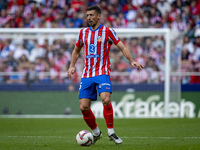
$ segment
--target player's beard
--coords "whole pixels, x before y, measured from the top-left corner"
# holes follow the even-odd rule
[[[97,23],[96,22],[92,22],[88,24],[90,25],[90,26],[94,28],[95,27]]]
[[[94,28],[96,25],[97,24],[93,24],[90,26]]]

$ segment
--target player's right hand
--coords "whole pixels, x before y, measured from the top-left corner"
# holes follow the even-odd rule
[[[71,79],[71,75],[75,72],[75,68],[74,67],[70,67],[68,71],[67,70],[67,74],[69,78],[70,79]]]

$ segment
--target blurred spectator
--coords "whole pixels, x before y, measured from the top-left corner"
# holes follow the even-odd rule
[[[151,25],[155,25],[155,24],[160,22],[160,24],[162,20],[161,15],[161,14],[158,9],[157,11],[156,8],[151,8],[150,13],[150,21]]]
[[[150,15],[150,14],[152,6],[150,2],[152,0],[146,0],[146,4],[145,2],[141,7],[143,9],[144,13],[146,13],[149,17]]]
[[[13,68],[18,66],[18,62],[17,61],[14,57],[14,52],[13,51],[9,51],[8,60],[8,65],[12,67]]]
[[[200,1],[198,0],[191,0],[190,6],[190,10],[192,13],[193,17],[198,15],[200,12]]]
[[[180,31],[186,31],[187,30],[187,26],[186,23],[181,20],[181,15],[176,15],[174,22],[172,24],[172,28],[175,28],[179,30]]]
[[[132,53],[134,58],[136,58],[137,55],[139,55],[139,53],[143,53],[143,50],[141,46],[139,45],[138,44],[138,39],[136,38],[132,38],[130,41],[129,47],[128,47]]]
[[[8,1],[6,0],[0,0],[0,11],[3,9],[8,7]]]
[[[51,28],[52,26],[52,22],[54,19],[53,13],[53,9],[51,8],[50,7],[45,15],[45,24],[46,28]]]
[[[148,83],[152,83],[156,84],[160,83],[160,79],[159,68],[155,65],[154,65],[151,72],[150,71],[150,75],[149,78]]]
[[[45,67],[42,59],[44,58],[37,57],[35,61],[35,68],[36,72],[39,72],[37,73],[42,72],[45,70]]]
[[[31,83],[35,83],[38,79],[37,74],[35,68],[35,64],[34,63],[30,63],[29,68],[26,74],[25,79],[27,87],[31,87],[30,86]]]
[[[176,8],[176,4],[174,3],[175,2],[171,3],[171,8],[169,14],[169,18],[168,18],[170,22],[174,22],[177,15],[180,15],[181,11],[180,10]]]
[[[14,57],[15,59],[19,59],[22,55],[25,55],[28,59],[29,57],[29,53],[27,49],[25,49],[23,44],[20,44],[16,49],[14,52]]]
[[[162,24],[161,21],[156,21],[154,25],[154,28],[162,28]]]
[[[183,10],[183,11],[181,15],[182,20],[186,23],[191,23],[192,19],[192,14],[190,10],[190,6],[188,5],[186,5]]]
[[[159,70],[163,72],[165,71],[165,57],[163,56],[161,56],[159,62],[157,66],[158,66],[158,69],[157,69],[154,67],[155,70]]]
[[[109,21],[111,22],[115,20],[117,15],[117,11],[115,6],[113,4],[109,4],[107,5],[107,9],[109,16]]]
[[[40,83],[50,83],[51,81],[49,71],[50,73],[50,65],[45,61],[43,60],[45,59],[41,59],[41,63],[42,63],[44,68],[43,69],[42,71],[38,72],[39,75],[38,76]]]
[[[54,60],[51,60],[49,61],[50,65],[50,75],[51,81],[56,82],[61,82],[61,78],[60,71],[61,71],[59,66],[55,65]]]
[[[35,46],[34,40],[26,39],[24,39],[23,43],[24,41],[24,45],[25,49],[27,49],[29,53],[30,54],[32,50]]]
[[[180,31],[176,28],[172,27],[172,25],[170,21],[167,21],[166,24],[167,28],[171,29],[170,30],[170,40],[173,41],[179,37],[180,33]]]
[[[138,8],[144,4],[145,2],[145,0],[132,0],[132,5],[137,8]]]
[[[18,67],[14,67],[12,71],[13,71],[14,74],[10,75],[9,79],[5,82],[11,84],[14,83],[24,83],[24,79],[22,74],[18,73]]]
[[[198,63],[200,60],[200,47],[198,47],[196,43],[193,43],[194,50],[191,55],[191,61],[194,63]]]
[[[197,47],[200,47],[200,34],[197,34],[195,37],[195,41],[197,45]],[[200,30],[199,29],[199,31],[200,31]]]
[[[19,66],[18,70],[25,72],[28,70],[30,63],[26,55],[22,55],[19,59],[18,61],[19,65],[17,66]]]
[[[35,46],[31,51],[29,59],[31,62],[35,62],[35,59],[38,57],[45,57],[46,51],[44,48],[40,47],[40,46],[37,40],[35,40],[34,43]]]
[[[58,53],[55,55],[54,60],[55,65],[61,70],[64,66],[68,66],[67,65],[70,61],[70,56],[67,52],[65,53],[66,52],[62,49],[60,49]]]
[[[84,6],[84,1],[82,0],[71,0],[71,8],[75,10],[77,13],[79,11],[82,6]]]
[[[0,78],[0,83],[4,83],[4,76],[1,75]],[[3,67],[3,65],[0,65],[0,72],[4,72]]]
[[[19,8],[19,6],[21,3],[22,5],[21,0],[19,2],[16,0],[13,0],[9,1],[9,6],[8,4],[10,11],[11,14],[15,14]]]
[[[8,60],[4,60],[2,64],[2,69],[1,69],[4,73],[8,73],[12,72],[13,68],[10,66],[9,65]],[[3,78],[4,81],[7,81],[9,79],[9,75],[4,75]]]
[[[151,38],[147,38],[146,37],[145,42],[143,49],[144,50],[143,53],[145,56],[146,57],[148,57],[150,52],[153,51],[152,39]]]
[[[171,7],[170,8],[170,3],[166,0],[158,0],[157,7],[157,8],[160,12],[162,16],[167,15],[165,14],[169,12]]]
[[[10,47],[10,40],[6,39],[5,41],[4,39],[4,43],[3,47],[1,51],[1,57],[4,58],[8,58],[10,49],[9,45]]]
[[[191,53],[193,53],[194,49],[193,43],[195,42],[190,41],[189,37],[186,35],[183,37],[183,47],[187,48],[187,50]]]
[[[140,63],[144,66],[146,66],[146,63],[147,59],[144,54],[143,51],[139,51],[137,56],[136,57],[136,61]]]
[[[146,65],[145,68],[149,76],[150,75],[151,75],[155,68],[154,66],[156,66],[155,61],[152,57],[149,57]],[[148,79],[149,81],[147,82],[151,82],[150,79],[150,78]]]
[[[1,9],[0,12],[1,12],[0,15],[0,27],[4,26],[10,19],[11,18],[7,16],[7,14],[6,9]]]
[[[136,10],[134,10],[132,5],[129,4],[128,7],[128,12],[126,13],[126,17],[128,21],[133,21],[135,19],[136,15]]]
[[[128,22],[127,19],[124,18],[124,14],[122,12],[118,14],[118,16],[113,23],[113,27],[118,28],[126,28],[128,26]]]
[[[74,28],[78,28],[82,27],[83,22],[82,19],[80,19],[77,12],[73,12],[72,18],[69,20],[69,23],[73,23],[73,26],[70,26]]]
[[[110,54],[111,60],[111,70],[115,75],[111,77],[112,81],[115,82],[124,83],[128,83],[128,78],[127,76],[123,76],[118,73],[122,72],[126,72],[127,71],[129,67],[127,63],[123,61],[122,57],[123,59],[123,57],[122,53],[117,49],[113,49]]]
[[[184,62],[189,62],[189,59],[190,53],[187,48],[188,47],[183,47],[181,55],[181,58],[182,62],[186,61]]]
[[[149,76],[145,68],[140,70],[138,70],[134,68],[131,72],[129,78],[131,83],[137,84],[140,83],[140,84],[143,83],[147,83],[148,79],[148,75]]]
[[[47,50],[47,49],[49,45],[49,40],[47,39],[45,39],[43,44],[39,46],[41,47],[46,50]]]
[[[192,75],[190,81],[191,84],[200,84],[200,76],[198,76]],[[194,72],[200,72],[199,68],[194,68]]]
[[[194,35],[195,31],[193,27],[195,25],[190,22],[188,24],[187,22],[187,27],[185,35],[189,37],[191,39],[195,38],[194,37]]]

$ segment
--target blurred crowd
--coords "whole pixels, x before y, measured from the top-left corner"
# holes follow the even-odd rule
[[[200,0],[108,0],[110,1],[102,0],[0,0],[0,28],[79,28],[88,27],[88,25],[85,14],[88,6],[95,5],[99,5],[102,10],[102,14],[101,23],[108,27],[117,28],[169,28],[171,41],[171,64],[170,68],[172,72],[176,72],[179,68],[183,72],[200,72],[200,33],[198,29],[200,28]],[[37,40],[25,39],[20,42],[16,42],[15,39],[6,39],[0,36],[0,72],[5,73],[0,76],[0,83],[27,83],[27,85],[34,82],[52,83],[63,83],[70,82],[66,74],[69,64],[71,58],[71,54],[75,44],[75,40],[55,39],[52,43],[47,39],[42,41]],[[144,65],[146,68],[140,71],[133,69],[116,46],[112,46],[110,54],[112,75],[112,82],[123,83],[164,83],[165,59],[165,40],[163,36],[155,36],[153,37],[121,38],[122,42],[129,48],[136,60]],[[81,71],[83,66],[82,53],[76,65],[76,71],[71,82],[76,83],[80,82]],[[181,81],[185,84],[188,83],[200,83],[200,76],[184,76]],[[172,77],[170,81],[175,82],[179,79]],[[9,72],[14,72],[11,76]],[[17,72],[21,72],[19,75]]]

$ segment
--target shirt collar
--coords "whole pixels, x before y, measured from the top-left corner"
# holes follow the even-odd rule
[[[93,28],[89,27],[89,28],[91,31],[95,31],[99,29],[104,25],[100,24],[99,27],[94,30],[91,29]]]

